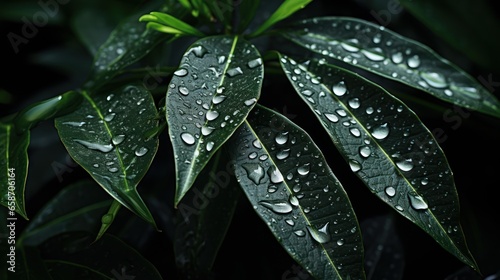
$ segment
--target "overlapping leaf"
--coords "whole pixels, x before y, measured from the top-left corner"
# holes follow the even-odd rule
[[[28,156],[27,151],[30,140],[30,132],[29,130],[20,134],[16,133],[13,125],[9,123],[4,124],[0,123],[0,172],[2,173],[0,181],[0,204],[8,208],[10,213],[16,212],[24,218],[28,219],[25,207],[25,187],[28,165]],[[14,214],[10,215],[11,219]]]
[[[283,33],[286,38],[310,50],[326,57],[336,59],[367,70],[390,79],[395,80],[427,92],[436,97],[451,103],[500,118],[500,101],[475,79],[451,62],[440,56],[428,47],[420,43],[404,37],[385,28],[363,20],[343,17],[323,17],[304,20],[291,26],[292,29]]]
[[[346,193],[340,183],[330,169],[321,152],[307,133],[284,117],[258,104],[248,118],[230,140],[230,150],[233,156],[236,177],[257,213],[268,226],[277,239],[291,256],[317,279],[364,279],[363,264],[363,246],[359,227],[356,217]]]
[[[459,201],[452,173],[446,158],[432,134],[411,110],[403,103],[381,88],[356,74],[340,68],[313,60],[300,64],[282,55],[280,62],[290,81],[300,96],[315,114],[356,175],[367,185],[372,192],[402,215],[420,227],[437,241],[442,246],[459,259],[473,268],[477,268],[474,260],[467,247],[460,223]]]
[[[262,60],[259,53],[255,47],[243,39],[237,36],[213,36],[196,41],[185,53],[178,69],[171,80],[167,94],[166,103],[167,110],[166,115],[169,126],[169,133],[175,156],[177,188],[175,198],[176,206],[190,188],[199,173],[217,150],[233,133],[244,120],[259,98],[262,84],[263,72]]]
[[[158,114],[152,96],[141,86],[129,84],[107,94],[90,95],[85,92],[81,92],[85,99],[79,108],[72,113],[56,119],[55,124],[62,142],[73,159],[80,165],[115,199],[132,211],[150,223],[155,224],[151,214],[136,190],[137,185],[148,170],[158,147],[158,138],[145,138],[146,133],[158,127]]]

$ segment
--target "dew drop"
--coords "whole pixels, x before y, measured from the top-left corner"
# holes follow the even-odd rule
[[[148,151],[149,150],[145,147],[142,147],[138,148],[136,151],[135,149],[135,154],[136,156],[141,157],[145,155]]]
[[[289,148],[287,149],[283,149],[279,151],[276,155],[276,158],[280,160],[282,160],[288,158],[290,154],[290,150]]]
[[[353,98],[348,101],[349,106],[354,109],[356,109],[360,107],[360,102],[359,98]]]
[[[381,140],[386,138],[389,134],[390,128],[389,130],[388,123],[386,123],[379,126],[373,130],[372,135],[375,138]]]
[[[396,162],[397,167],[403,171],[408,171],[412,170],[412,169],[414,165],[411,159],[407,159],[400,161]]]
[[[207,53],[208,53],[208,50],[204,47],[200,45],[195,47],[194,47],[189,51],[192,52],[193,52],[196,57],[201,58]]]
[[[296,207],[299,206],[299,201],[297,197],[292,195],[291,195],[289,199],[289,200],[291,204],[292,205]]]
[[[257,58],[257,59],[250,60],[247,64],[248,67],[252,69],[253,68],[255,68],[261,65],[262,65],[262,60],[261,58]]]
[[[356,172],[362,169],[362,167],[360,163],[358,161],[354,160],[349,160],[349,165],[352,171],[355,172]]]
[[[114,167],[110,168],[109,167],[108,171],[114,173],[116,173],[118,170],[118,168]]]
[[[247,106],[250,106],[256,103],[257,99],[256,98],[253,98],[249,99],[245,101],[244,100],[244,104]]]
[[[397,53],[392,54],[391,58],[394,63],[397,64],[401,63],[403,60],[403,54],[401,52],[397,52]]]
[[[325,113],[324,116],[330,121],[334,123],[338,122],[339,118],[334,114],[329,113]]]
[[[264,170],[260,164],[254,163],[247,163],[242,165],[243,169],[244,168],[247,173],[247,177],[256,184],[258,185],[265,175]]]
[[[107,123],[108,122],[112,121],[116,115],[116,113],[111,113],[107,115],[104,117],[104,119]]]
[[[298,237],[302,237],[306,235],[305,231],[301,230],[296,230],[298,231],[294,231],[294,234],[298,236]]]
[[[359,48],[357,46],[359,42],[357,39],[350,39],[344,42],[340,42],[342,43],[340,44],[343,49],[349,52],[355,52],[359,51]]]
[[[112,138],[112,142],[114,145],[118,145],[122,143],[124,141],[125,137],[125,135],[117,135]]]
[[[325,243],[329,241],[330,241],[330,236],[328,232],[328,224],[330,223],[326,223],[324,226],[319,229],[316,229],[310,226],[307,226],[307,228],[313,239],[317,241],[319,243]]]
[[[295,222],[291,219],[286,219],[285,221],[288,225],[293,226],[295,225]]]
[[[97,150],[105,153],[109,152],[113,149],[113,145],[109,144],[105,145],[101,144],[93,143],[87,141],[75,139],[74,141],[84,146],[89,149],[93,150]]]
[[[339,239],[337,242],[337,245],[340,246],[344,245],[344,240],[343,239]]]
[[[257,139],[253,141],[252,144],[255,148],[260,149],[262,148],[262,146],[259,140]]]
[[[362,157],[367,158],[371,155],[371,151],[370,147],[366,146],[362,146],[364,147],[360,147],[359,152]]]
[[[344,95],[347,91],[347,89],[344,81],[342,81],[334,85],[332,89],[335,95],[340,96]]]
[[[308,174],[309,174],[310,170],[310,165],[311,164],[307,163],[297,169],[297,171],[300,175],[304,176]]]
[[[407,62],[408,66],[411,68],[417,68],[420,64],[420,59],[418,55],[413,55],[415,56],[410,57]]]
[[[81,127],[87,123],[85,122],[64,122],[63,124],[76,127]]]
[[[361,135],[361,133],[359,129],[357,128],[350,128],[349,130],[351,134],[355,137],[360,137]]]
[[[390,186],[389,186],[385,188],[385,192],[387,196],[392,197],[394,197],[396,193],[396,189],[394,187]]]
[[[234,68],[227,70],[227,75],[230,77],[235,77],[235,76],[243,74],[243,72],[241,68],[239,67],[235,67],[237,68]]]
[[[271,166],[268,170],[268,174],[272,183],[276,183],[275,184],[283,182],[284,179],[282,174],[281,173],[275,166]]]
[[[181,77],[185,76],[189,73],[188,72],[187,70],[183,68],[180,68],[174,72],[174,75]]]
[[[435,88],[444,88],[448,86],[445,78],[442,74],[434,72],[424,72],[420,73],[421,78],[431,86]]]
[[[219,104],[225,100],[226,98],[226,96],[222,95],[215,95],[212,100],[213,104]]]
[[[285,144],[288,140],[288,132],[282,132],[278,134],[275,138],[276,143],[280,145],[281,145]]]
[[[210,110],[212,111],[208,111],[206,115],[207,120],[211,121],[216,119],[219,115],[220,114],[216,111]]]
[[[417,195],[408,194],[408,199],[409,197],[411,207],[416,210],[424,210],[428,209],[428,206],[421,196]]]
[[[207,143],[206,145],[206,149],[209,153],[213,148],[214,146],[214,142],[211,141]]]
[[[207,136],[211,134],[215,129],[214,127],[208,126],[204,126],[201,128],[201,132],[203,136]]]
[[[189,94],[189,90],[184,86],[179,86],[178,91],[179,89],[179,91],[182,95],[187,96]]]
[[[271,210],[276,213],[280,214],[284,214],[292,212],[293,209],[290,203],[284,200],[273,200],[271,201],[259,201],[259,204]]]
[[[189,133],[185,132],[181,134],[181,138],[185,144],[189,145],[193,145],[195,143],[195,139],[194,136]]]
[[[382,49],[378,48],[373,48],[375,49],[369,50],[363,49],[361,52],[370,60],[378,62],[379,61],[381,61],[385,59]]]

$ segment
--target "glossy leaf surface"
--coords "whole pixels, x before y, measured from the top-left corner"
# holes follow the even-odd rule
[[[325,57],[336,59],[419,89],[445,101],[500,118],[500,102],[482,84],[451,62],[442,57],[425,45],[400,35],[385,28],[363,20],[344,17],[323,17],[304,20],[291,26],[292,30],[286,31],[283,35],[292,41],[308,49]]]
[[[301,64],[287,57],[281,57],[280,62],[287,76],[299,95],[314,113],[350,166],[352,171],[365,183],[374,194],[433,237],[439,244],[466,264],[477,268],[474,260],[467,247],[460,223],[460,206],[452,172],[445,156],[432,134],[413,112],[406,105],[377,85],[352,72],[314,60]]]
[[[288,253],[314,277],[318,279],[364,279],[363,262],[363,247],[359,225],[347,195],[342,186],[330,169],[321,152],[306,132],[281,115],[258,104],[248,118],[231,139],[230,150],[233,156],[236,177],[254,209]]]
[[[99,94],[92,96],[83,91],[85,100],[77,110],[72,113],[56,119],[55,125],[62,141],[72,158],[88,172],[111,196],[133,212],[154,225],[153,218],[136,189],[137,185],[148,170],[158,147],[158,138],[145,138],[146,133],[158,127],[157,112],[152,96],[142,86],[130,85],[125,85],[107,94]]]
[[[195,42],[185,53],[170,83],[166,101],[167,110],[166,115],[169,126],[169,133],[175,156],[177,183],[175,202],[176,206],[189,189],[200,172],[220,146],[233,134],[236,129],[244,120],[259,98],[262,84],[263,72],[262,60],[259,53],[255,47],[240,37],[224,36],[216,36],[202,39]]]

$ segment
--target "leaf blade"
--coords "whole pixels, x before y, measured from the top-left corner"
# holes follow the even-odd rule
[[[254,46],[238,36],[215,36],[202,39],[194,43],[184,55],[179,67],[171,80],[166,100],[166,116],[169,127],[169,135],[174,150],[177,179],[175,204],[176,206],[192,185],[196,177],[216,151],[230,136],[242,122],[259,98],[262,84],[263,72],[262,60],[258,51]]]
[[[487,114],[496,117],[500,117],[500,101],[480,83],[454,64],[439,55],[427,46],[369,22],[363,20],[346,17],[323,17],[303,21],[292,25],[294,29],[290,31],[284,31],[283,36],[303,47],[326,58],[332,58],[369,71],[386,78],[394,80],[418,89],[444,101]]]
[[[279,61],[289,80],[299,95],[314,113],[353,171],[378,197],[430,235],[446,250],[471,267],[477,269],[477,265],[467,247],[460,223],[459,203],[451,169],[443,152],[432,134],[411,110],[403,103],[380,87],[356,74],[332,65],[328,65],[314,59],[305,64],[299,64],[292,59],[282,56]]]
[[[365,279],[363,265],[363,248],[360,230],[356,217],[349,200],[342,186],[328,166],[321,152],[306,132],[281,115],[258,104],[231,140],[230,151],[233,157],[236,177],[250,202],[258,214],[288,253],[317,279]]]
[[[154,219],[136,189],[138,184],[149,168],[158,147],[158,138],[145,139],[144,135],[150,130],[157,128],[158,122],[156,118],[158,114],[152,97],[148,91],[140,85],[129,84],[115,90],[108,94],[99,94],[92,96],[85,92],[82,93],[85,100],[79,108],[72,113],[56,119],[55,124],[62,142],[74,160],[80,165],[114,198],[137,215],[154,225]]]

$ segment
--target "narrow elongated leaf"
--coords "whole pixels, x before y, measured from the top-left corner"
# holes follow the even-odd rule
[[[349,164],[352,170],[369,188],[372,192],[402,215],[417,225],[430,235],[444,248],[459,259],[473,268],[478,268],[467,247],[460,223],[459,201],[452,173],[446,158],[432,134],[419,119],[406,105],[383,89],[356,74],[340,68],[313,60],[301,65],[289,58],[280,57],[281,64],[288,78],[306,104],[314,111],[321,124],[330,136],[333,142]]]
[[[109,197],[96,183],[89,179],[76,183],[65,188],[48,202],[35,216],[19,236],[18,243],[29,246],[38,246],[46,240],[61,233],[68,231],[86,231],[95,234],[99,228],[100,217],[105,213],[112,201]]]
[[[166,115],[169,126],[169,134],[174,149],[177,180],[177,185],[175,197],[176,206],[190,188],[199,173],[218,149],[233,133],[244,120],[259,98],[263,76],[263,69],[261,56],[254,46],[238,36],[213,36],[196,41],[185,53],[178,69],[174,74],[169,86],[166,101]]]
[[[389,78],[419,89],[447,102],[448,102],[500,118],[500,101],[475,79],[451,62],[440,56],[428,47],[420,43],[404,37],[385,28],[363,20],[343,17],[324,17],[305,20],[292,25],[292,29],[283,33],[286,38],[310,50],[326,57],[336,59],[367,70],[379,75]]]
[[[306,132],[279,114],[259,105],[258,104],[232,138],[230,150],[233,155],[236,177],[255,210],[288,253],[317,279],[364,279],[363,262],[363,245],[359,225],[347,195],[340,183],[330,169],[321,152]]]
[[[139,21],[144,22],[151,22],[170,27],[174,29],[178,30],[182,33],[191,35],[196,36],[204,36],[204,34],[194,27],[173,16],[166,13],[156,12],[151,12],[150,14],[144,15],[139,18]]]
[[[283,2],[271,16],[256,30],[249,35],[251,37],[255,37],[260,35],[267,30],[277,23],[287,18],[299,10],[303,8],[313,0],[284,0]]]
[[[73,159],[80,165],[115,199],[132,211],[150,223],[155,224],[151,214],[136,190],[138,184],[149,168],[158,147],[158,138],[145,139],[146,132],[158,127],[157,112],[152,96],[142,86],[130,84],[122,87],[108,94],[98,94],[92,97],[86,92],[82,92],[85,100],[77,110],[72,113],[56,119],[55,124],[62,142]]]
[[[215,155],[205,169],[200,174],[200,178],[207,178],[203,180],[197,180],[178,207],[174,240],[174,248],[177,266],[182,272],[186,278],[205,279],[210,273],[218,252],[231,222],[241,190],[234,179],[230,175],[232,171],[231,163],[226,161],[227,155],[220,149]]]
[[[239,33],[243,33],[245,30],[250,24],[255,17],[257,11],[260,5],[260,0],[253,0],[251,1],[241,1],[240,4],[237,8],[240,16],[240,20],[238,24],[238,28],[237,29]]]
[[[94,243],[94,236],[86,232],[69,232],[54,237],[46,241],[39,247],[45,260],[45,264],[49,270],[50,274],[56,279],[140,279],[161,280],[162,278],[156,268],[146,259],[133,248],[129,246],[114,236],[106,234],[99,240]]]
[[[26,219],[28,219],[25,207],[25,187],[28,165],[28,156],[27,151],[30,140],[30,134],[29,130],[19,135],[16,133],[13,125],[8,123],[4,124],[0,123],[0,170],[1,174],[0,185],[0,204],[10,209],[8,213],[10,218],[14,218],[16,212]]]

